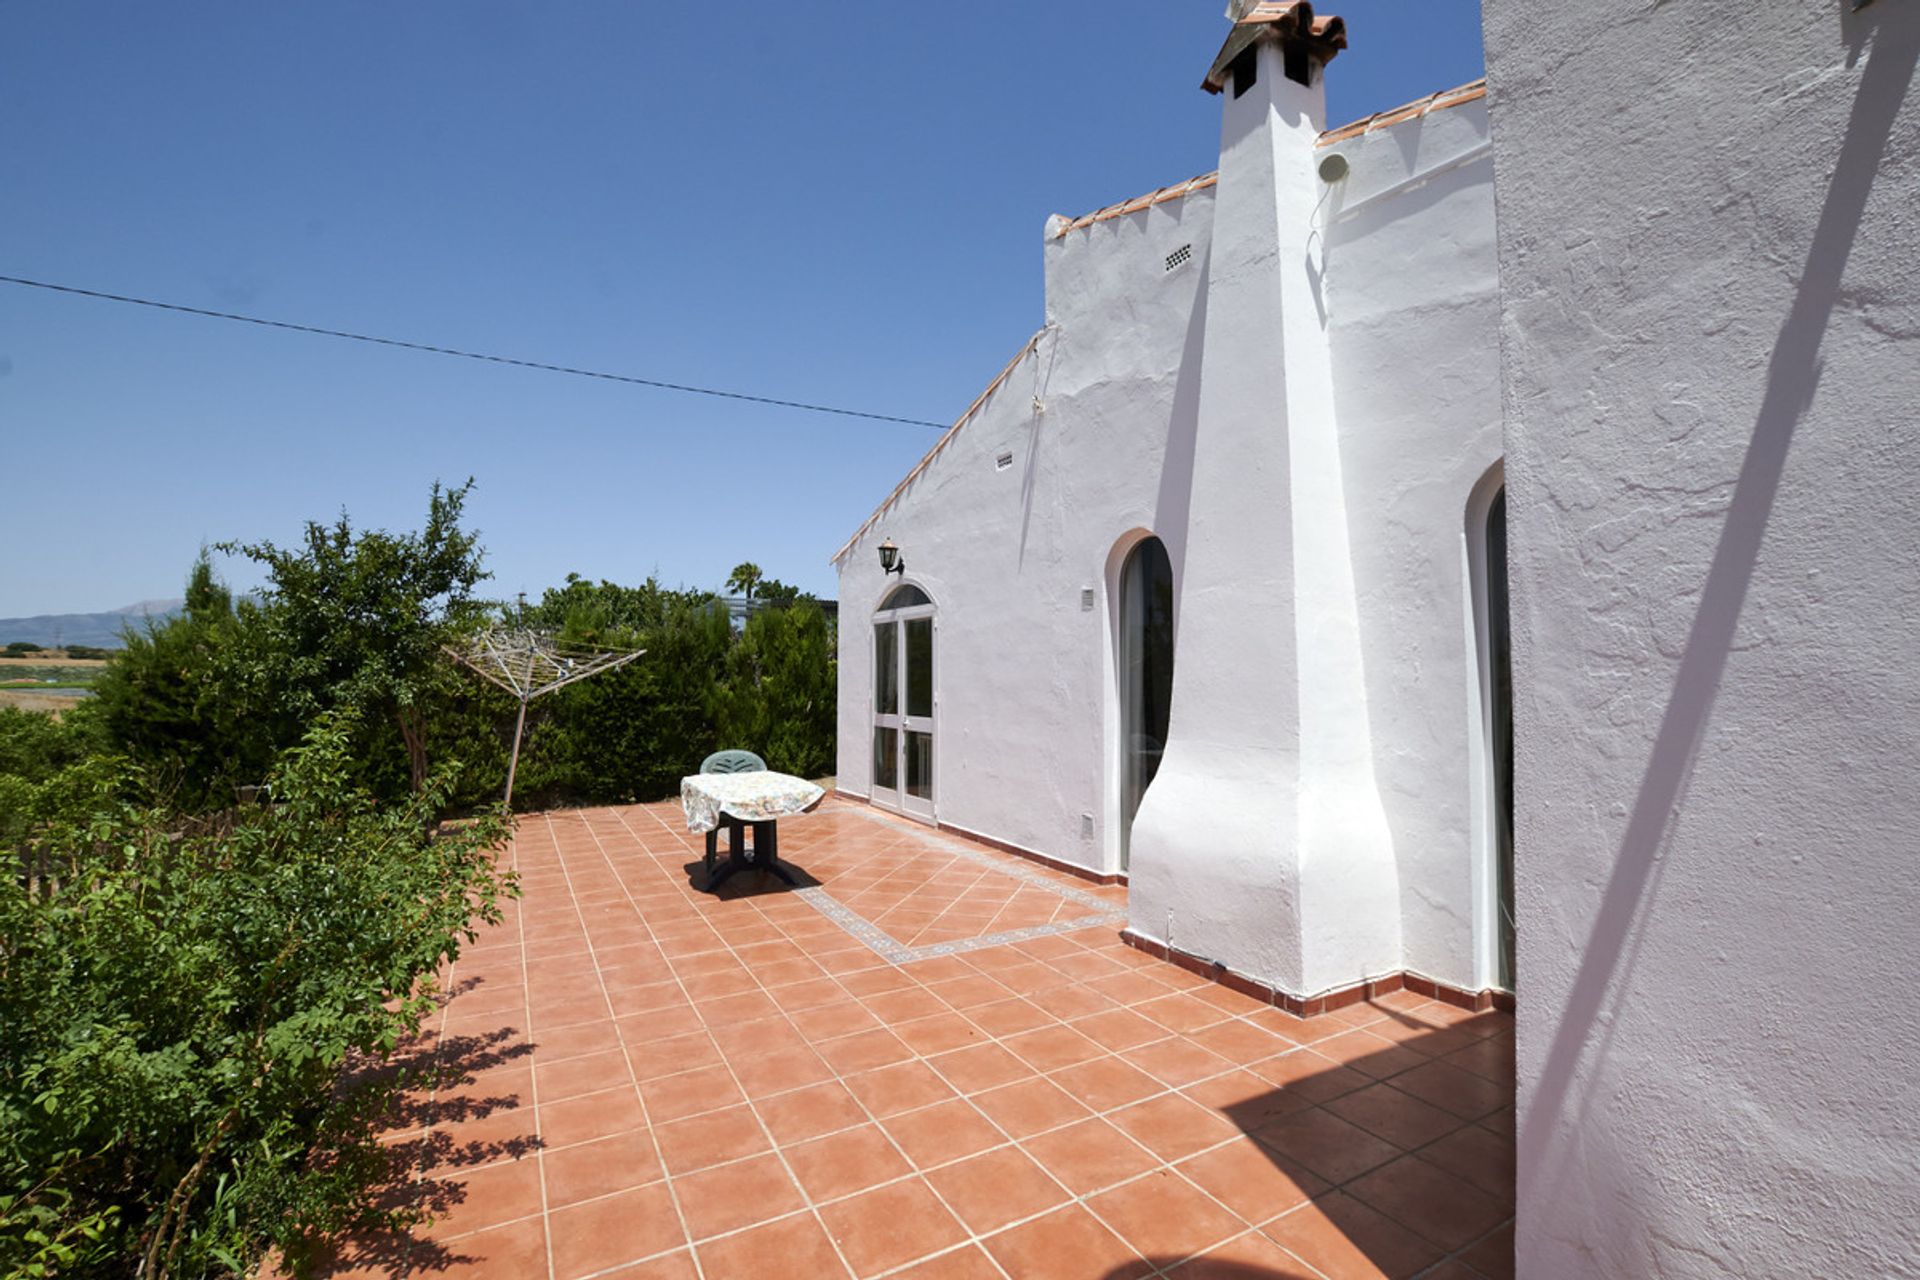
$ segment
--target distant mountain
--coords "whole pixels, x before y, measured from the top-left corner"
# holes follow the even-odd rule
[[[142,626],[146,620],[163,621],[181,609],[185,601],[178,599],[155,599],[142,601],[111,611],[95,613],[51,615],[0,619],[0,645],[20,641],[49,646],[76,644],[103,647],[120,647],[122,630],[130,626]]]

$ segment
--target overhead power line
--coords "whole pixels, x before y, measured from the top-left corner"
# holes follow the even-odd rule
[[[653,379],[411,341],[254,316],[232,313],[24,278],[0,275],[1,283],[215,319],[555,373],[826,414],[945,430],[950,424]]]

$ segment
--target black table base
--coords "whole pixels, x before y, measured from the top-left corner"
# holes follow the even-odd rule
[[[721,820],[728,832],[728,856],[725,864],[717,865],[719,828],[707,832],[704,865],[706,877],[705,891],[713,892],[732,875],[741,871],[759,870],[773,874],[789,885],[798,885],[793,875],[778,863],[777,821],[773,820],[752,822],[753,834],[751,849],[746,845],[744,822],[723,816]]]

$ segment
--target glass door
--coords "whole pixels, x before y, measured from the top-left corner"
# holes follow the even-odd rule
[[[934,818],[934,611],[931,600],[918,587],[901,586],[884,601],[873,622],[874,719],[872,745],[872,799],[878,805],[931,822]]]

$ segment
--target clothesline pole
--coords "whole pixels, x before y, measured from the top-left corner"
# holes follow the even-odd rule
[[[503,812],[510,814],[518,757],[520,751],[527,710],[528,698],[523,694],[520,699],[503,804]]]

